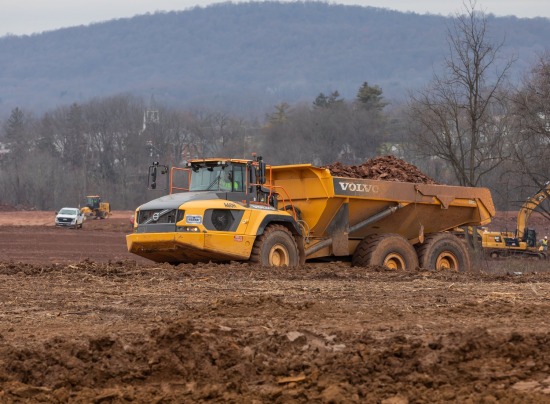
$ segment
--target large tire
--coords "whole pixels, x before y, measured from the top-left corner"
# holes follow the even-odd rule
[[[427,236],[422,244],[417,244],[417,251],[420,267],[432,270],[448,270],[458,272],[466,272],[471,271],[471,264],[469,252],[463,242],[455,236],[449,233],[436,233]]]
[[[283,266],[294,267],[299,265],[299,254],[297,244],[291,232],[285,226],[274,224],[267,227],[262,235],[258,236],[253,246],[250,262],[259,264],[262,266]]]
[[[396,270],[412,270],[418,268],[418,259],[414,248],[403,236],[396,234],[383,234],[368,236],[360,242],[353,255],[352,262],[352,266],[382,266]]]

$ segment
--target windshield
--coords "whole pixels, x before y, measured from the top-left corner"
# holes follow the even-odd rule
[[[59,214],[66,215],[76,215],[77,213],[77,209],[74,209],[64,208],[59,211]]]
[[[91,208],[98,208],[99,206],[99,201],[100,203],[99,197],[87,197],[87,206]]]
[[[198,164],[192,166],[191,181],[189,191],[214,191],[237,192],[243,192],[244,164],[230,164],[214,165]]]

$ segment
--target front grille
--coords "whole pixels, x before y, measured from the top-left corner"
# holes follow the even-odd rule
[[[184,211],[176,209],[155,209],[153,210],[140,210],[138,214],[138,227],[134,230],[138,233],[167,233],[176,231],[176,223],[180,221],[184,218]]]
[[[184,214],[184,210],[172,209],[157,209],[153,210],[143,210],[139,211],[138,218],[138,225],[163,224],[174,224],[179,221],[183,219]]]

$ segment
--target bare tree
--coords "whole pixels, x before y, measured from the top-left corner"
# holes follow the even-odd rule
[[[526,78],[522,87],[513,98],[514,128],[514,159],[517,164],[517,170],[533,184],[540,189],[545,182],[550,180],[550,167],[548,163],[550,159],[550,53],[545,53],[538,61]]]
[[[505,82],[507,73],[515,59],[499,61],[504,41],[497,44],[490,43],[487,18],[483,11],[476,9],[476,2],[472,0],[464,4],[465,14],[457,14],[448,30],[448,40],[449,53],[445,60],[442,74],[435,73],[431,85],[411,97],[410,110],[410,117],[412,121],[413,141],[418,154],[427,157],[436,157],[447,162],[454,178],[461,185],[475,186],[480,184],[485,175],[497,168],[508,157],[507,142],[508,125],[506,120],[507,110]]]
[[[311,106],[302,104],[291,107],[286,103],[275,106],[276,112],[267,116],[267,121],[262,130],[262,141],[259,151],[271,164],[284,164],[312,162],[314,154],[310,146],[314,136],[315,128],[311,116]]]
[[[522,204],[526,195],[532,195],[541,189],[546,187],[546,183],[550,180],[550,167],[548,163],[550,159],[550,51],[540,57],[524,80],[522,87],[514,94],[512,111],[513,121],[512,141],[513,159],[509,172],[513,175],[506,176],[514,179],[514,187]],[[550,205],[548,200],[538,207],[538,211],[550,219]]]
[[[318,165],[324,165],[339,161],[349,164],[358,164],[375,155],[382,142],[386,123],[385,117],[382,111],[386,104],[382,97],[382,90],[377,86],[370,87],[365,81],[359,90],[356,100],[349,102],[340,98],[338,91],[332,91],[328,96],[321,92],[311,105],[302,103],[292,107],[287,104],[275,105],[276,112],[267,116],[267,121],[263,129],[262,154],[271,156],[270,161],[280,164],[295,163],[312,163]]]

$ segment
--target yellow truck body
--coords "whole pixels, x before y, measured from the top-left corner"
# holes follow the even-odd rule
[[[488,224],[496,212],[489,189],[452,186],[338,177],[332,176],[329,170],[309,165],[296,165],[292,166],[273,166],[272,171],[273,184],[286,190],[291,197],[293,203],[300,211],[310,230],[310,241],[306,245],[306,249],[330,237],[340,217],[346,230],[344,236],[337,234],[343,244],[348,244],[336,255],[352,255],[358,242],[370,235],[390,233],[400,234],[412,244],[416,244],[423,236],[448,230],[458,226]],[[362,227],[352,232],[348,230],[377,214],[394,209],[395,210],[372,225]],[[310,257],[331,255],[331,248],[325,248]]]
[[[127,236],[128,251],[158,262],[249,261],[265,265],[301,265],[308,259],[349,257],[354,265],[383,265],[390,268],[403,269],[420,266],[442,269],[470,270],[470,259],[463,243],[447,231],[458,226],[476,226],[488,224],[496,212],[488,189],[336,177],[327,169],[306,164],[277,166],[265,166],[259,161],[220,159],[192,160],[189,165],[191,191],[172,193],[137,208],[133,233]],[[238,192],[223,192],[217,189],[193,190],[199,176],[209,182],[217,171],[231,170],[241,185]],[[226,227],[215,227],[218,222],[226,222]],[[161,217],[152,218],[155,213]]]

